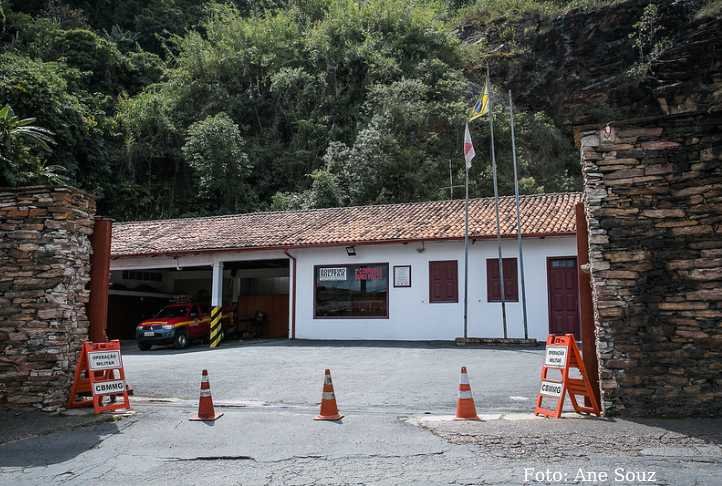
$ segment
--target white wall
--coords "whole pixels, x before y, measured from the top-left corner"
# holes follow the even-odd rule
[[[291,251],[297,258],[296,337],[302,339],[330,339],[451,340],[463,335],[463,241],[426,242],[422,254],[416,251],[422,243],[356,246],[356,256],[349,257],[344,247],[316,248]],[[389,319],[313,319],[314,280],[314,265],[381,263],[389,262]],[[575,237],[524,239],[524,251],[529,337],[544,340],[548,332],[547,256],[576,256]],[[486,259],[497,257],[496,241],[483,240],[470,244],[469,259],[469,337],[503,337],[500,303],[487,303],[486,278]],[[458,259],[459,285],[459,303],[429,303],[428,261]],[[507,303],[508,337],[523,337],[523,325],[521,305],[521,285],[519,277],[519,303]],[[412,288],[393,288],[393,265],[412,265]],[[503,241],[503,257],[518,257],[516,240]]]
[[[419,254],[420,243],[356,246],[356,256],[348,257],[344,246],[290,250],[297,259],[296,337],[302,339],[437,340],[451,340],[463,335],[463,241],[424,242],[424,251]],[[381,263],[389,263],[389,319],[313,319],[314,277],[314,265]],[[529,338],[545,339],[548,332],[547,256],[576,256],[576,245],[574,236],[539,239],[524,239],[524,248]],[[497,257],[496,240],[483,240],[470,244],[469,261],[469,337],[503,337],[500,304],[486,302],[486,259]],[[239,261],[289,257],[280,251],[247,251],[223,252],[183,256],[177,260],[172,257],[131,257],[115,259],[111,262],[111,270],[136,269],[175,268],[177,263],[185,267],[211,264],[215,261]],[[459,303],[429,303],[428,261],[458,260],[459,286]],[[521,302],[507,304],[508,337],[523,337],[523,327]],[[393,265],[412,265],[412,288],[393,288]],[[504,240],[503,245],[503,257],[518,257],[516,240]],[[233,283],[227,282],[228,291],[232,291]],[[289,306],[292,310],[293,302],[290,298]]]

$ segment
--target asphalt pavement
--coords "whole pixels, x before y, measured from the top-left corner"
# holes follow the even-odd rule
[[[216,350],[197,347],[182,351],[164,350],[141,352],[124,346],[126,372],[135,389],[132,416],[94,416],[90,414],[50,417],[40,412],[0,412],[0,485],[114,485],[120,484],[181,485],[417,485],[601,484],[722,485],[722,419],[654,420],[626,420],[569,416],[561,420],[540,419],[530,414],[543,353],[536,349],[459,349],[449,345],[381,343],[294,343],[277,341],[226,345]],[[482,422],[452,421],[459,368],[467,365]],[[344,419],[340,422],[315,422],[325,366],[333,369],[336,394]],[[201,369],[208,368],[216,408],[225,414],[216,422],[207,423],[188,420],[196,412]]]
[[[109,422],[92,421],[66,430],[5,442],[0,437],[0,483],[17,486],[54,484],[93,485],[141,484],[158,485],[349,485],[353,484],[394,485],[624,484],[685,485],[722,485],[721,420],[639,421],[566,418],[562,420],[533,419],[526,414],[485,416],[485,422],[458,422],[434,415],[408,416],[380,413],[353,413],[338,423],[312,421],[313,412],[272,407],[219,407],[226,413],[215,423],[190,422],[194,407],[180,403],[135,403],[136,415]],[[604,474],[624,480],[600,481],[582,479]],[[33,425],[32,415],[25,417],[30,431]]]
[[[324,369],[330,367],[338,401],[345,409],[360,411],[380,411],[402,413],[452,413],[454,408],[461,366],[466,366],[479,409],[486,411],[531,411],[539,383],[538,379],[543,357],[543,348],[459,348],[451,344],[432,343],[289,341],[278,340],[246,343],[231,341],[214,350],[198,345],[181,351],[165,348],[139,352],[130,342],[123,346],[126,375],[137,396],[197,400],[202,368],[208,370],[214,399],[232,402],[309,407],[319,403]]]

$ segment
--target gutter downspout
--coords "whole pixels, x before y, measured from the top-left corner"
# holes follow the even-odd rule
[[[295,341],[296,335],[296,296],[297,264],[297,260],[294,256],[289,253],[288,249],[284,249],[284,253],[288,256],[292,263],[292,267],[293,279],[291,283],[291,299],[292,303],[291,314],[291,334],[290,339]]]

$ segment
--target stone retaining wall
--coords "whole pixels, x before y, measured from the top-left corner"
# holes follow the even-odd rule
[[[605,413],[610,415],[649,416],[722,415],[722,112],[673,116],[627,125],[619,124],[610,129],[583,133],[582,155],[586,213],[589,226],[590,258],[602,398]]]
[[[32,406],[53,412],[65,405],[81,340],[87,339],[89,326],[85,310],[89,297],[89,289],[91,244],[89,238],[93,231],[95,204],[94,197],[74,189],[36,186],[14,189],[0,188],[0,406]]]

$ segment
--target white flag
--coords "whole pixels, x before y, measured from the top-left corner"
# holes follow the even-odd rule
[[[471,168],[471,161],[475,156],[475,152],[473,144],[471,138],[469,130],[468,122],[465,127],[464,146],[464,155],[467,169]]]

